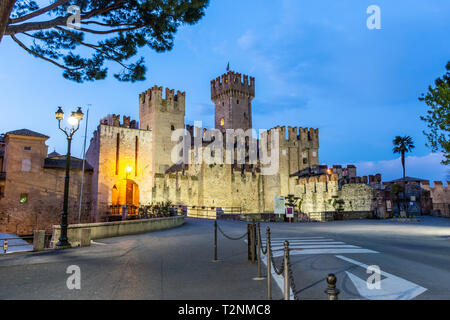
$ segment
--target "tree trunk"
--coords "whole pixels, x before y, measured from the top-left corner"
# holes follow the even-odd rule
[[[406,185],[405,176],[406,178],[405,169],[405,153],[406,152],[402,151],[402,159],[403,177],[403,205],[405,212],[406,216],[409,217],[409,216],[407,208],[406,189]]]
[[[10,17],[11,12],[16,2],[16,0],[2,0],[0,3],[0,44],[7,27],[9,23]]]

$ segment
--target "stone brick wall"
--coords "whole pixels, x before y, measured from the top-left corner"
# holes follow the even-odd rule
[[[339,188],[338,175],[334,174],[331,175],[324,175],[316,177],[304,178],[297,180],[294,194],[300,198],[301,208],[301,212],[305,213],[311,216],[319,216],[324,213],[329,212],[338,212],[338,205],[337,201],[342,200],[343,202],[342,207],[343,219],[350,219],[365,218],[371,215],[373,209],[374,189],[368,185],[359,183],[353,184],[347,184]]]
[[[430,191],[430,195],[432,199],[433,209],[435,212],[439,210],[439,211],[442,216],[450,217],[450,194],[449,181],[444,188],[442,181],[435,181],[433,189],[430,186],[430,182],[426,181],[421,183],[421,187],[426,190]]]
[[[152,148],[153,167],[151,172],[164,174],[167,169],[173,165],[171,158],[171,153],[174,147],[178,143],[171,141],[173,131],[179,129],[185,129],[185,101],[186,93],[178,91],[175,96],[174,90],[166,89],[164,99],[162,93],[163,88],[155,86],[140,95],[139,99],[140,125],[142,130],[151,130],[153,135]]]
[[[43,138],[25,137],[7,137],[5,160],[6,179],[5,184],[5,197],[0,200],[0,233],[30,234],[36,229],[41,229],[51,233],[52,224],[59,224],[63,203],[65,169],[44,169],[44,162],[48,149]],[[81,170],[72,169],[70,178],[69,199],[69,222],[75,223],[78,218],[79,199],[81,186]],[[92,174],[86,171],[84,180],[82,222],[89,222],[91,178]],[[31,159],[31,167],[29,172],[22,171],[22,159]],[[24,204],[20,200],[26,195],[27,200]]]
[[[94,168],[92,190],[93,197],[92,200],[93,203],[91,215],[94,221],[102,221],[104,217],[110,213],[109,207],[112,203],[112,193],[113,187],[121,181],[126,180],[131,180],[137,184],[139,189],[139,202],[142,204],[149,204],[152,200],[153,177],[152,172],[152,131],[142,130],[132,128],[119,124],[119,126],[100,124],[95,132],[87,153],[87,159],[90,165]],[[131,173],[126,171],[127,167],[132,167]]]

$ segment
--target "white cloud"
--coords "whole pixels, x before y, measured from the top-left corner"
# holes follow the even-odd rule
[[[253,47],[255,39],[255,36],[252,30],[247,30],[237,41],[240,47],[245,50],[250,48]]]
[[[408,156],[406,159],[406,176],[425,179],[425,180],[438,181],[446,181],[449,177],[449,167],[441,164],[441,162],[444,158],[442,153],[431,153],[425,156]],[[377,173],[381,173],[384,181],[395,180],[393,179],[401,178],[402,174],[402,167],[400,157],[399,159],[375,161],[365,161],[357,163],[356,164],[359,176],[372,175]]]

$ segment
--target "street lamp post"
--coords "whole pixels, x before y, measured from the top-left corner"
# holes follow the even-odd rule
[[[64,130],[61,126],[61,122],[64,118],[64,112],[60,106],[55,114],[58,121],[59,129],[64,132],[67,138],[68,142],[68,149],[66,157],[66,169],[64,191],[64,198],[62,215],[61,220],[61,232],[59,240],[55,247],[62,248],[67,248],[71,246],[68,240],[67,234],[68,220],[68,209],[69,187],[70,174],[71,156],[71,144],[73,136],[78,129],[79,129],[80,123],[84,115],[80,107],[76,112],[72,112],[71,116],[67,119],[71,127],[70,129],[65,128]]]

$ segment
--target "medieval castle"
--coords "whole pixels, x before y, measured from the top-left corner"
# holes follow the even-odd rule
[[[319,166],[319,129],[277,127],[262,133],[261,138],[250,135],[245,138],[245,155],[248,160],[250,140],[259,146],[268,142],[266,149],[277,156],[277,170],[272,174],[261,174],[265,164],[259,162],[205,163],[173,163],[171,154],[180,141],[173,141],[173,133],[181,129],[186,135],[184,139],[190,149],[195,138],[201,141],[200,150],[189,149],[191,156],[196,152],[206,153],[210,144],[204,137],[205,130],[186,125],[185,118],[185,92],[164,89],[156,86],[139,95],[139,122],[124,116],[110,115],[102,119],[93,135],[86,156],[83,190],[81,190],[82,160],[72,157],[69,219],[72,223],[77,221],[80,195],[83,191],[83,201],[79,217],[83,223],[109,220],[113,216],[124,216],[137,213],[137,207],[169,201],[175,206],[185,208],[188,215],[195,216],[205,211],[222,212],[238,212],[246,214],[270,213],[274,211],[274,198],[287,196],[291,194],[300,198],[299,208],[302,213],[321,221],[330,219],[330,215],[338,211],[347,218],[363,218],[376,213],[383,218],[390,209],[382,190],[381,176],[357,177],[355,167],[350,165],[345,168]],[[24,129],[5,133],[0,139],[0,232],[27,233],[34,229],[48,229],[53,224],[58,224],[63,192],[65,156],[55,153],[49,154],[45,141],[50,137]],[[211,82],[211,98],[215,105],[215,130],[223,133],[233,129],[246,131],[253,128],[252,117],[252,101],[255,96],[255,79],[235,72],[229,72]],[[448,195],[448,190],[441,185],[444,193]],[[428,201],[419,197],[417,201]]]

